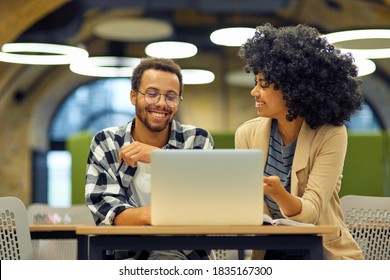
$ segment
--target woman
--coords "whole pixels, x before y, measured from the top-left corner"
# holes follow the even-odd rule
[[[241,47],[239,54],[246,64],[246,70],[255,74],[255,86],[250,94],[255,98],[255,106],[259,117],[245,122],[236,130],[235,143],[237,149],[262,149],[267,157],[264,169],[264,177],[265,211],[275,218],[282,217],[300,222],[322,225],[337,225],[340,229],[339,234],[328,234],[323,236],[325,259],[362,259],[363,255],[344,223],[338,195],[341,186],[342,172],[347,146],[347,130],[343,124],[357,110],[361,108],[363,98],[359,90],[360,81],[356,80],[357,68],[353,64],[353,58],[348,54],[343,54],[328,43],[326,39],[320,36],[318,30],[304,25],[276,28],[268,23],[258,27],[254,36]],[[278,251],[267,251],[265,259],[293,259],[297,257],[290,252]],[[259,258],[261,252],[255,251],[252,258]]]

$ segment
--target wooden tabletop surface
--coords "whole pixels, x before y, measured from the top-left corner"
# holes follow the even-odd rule
[[[262,226],[76,226],[76,234],[93,235],[154,235],[158,234],[181,235],[197,235],[201,234],[210,235],[216,234],[221,235],[253,235],[276,234],[316,234],[335,233],[339,232],[339,228],[335,226],[275,226],[266,225]]]
[[[71,224],[38,224],[36,225],[31,225],[29,226],[30,232],[45,231],[76,231],[76,228],[83,225]]]

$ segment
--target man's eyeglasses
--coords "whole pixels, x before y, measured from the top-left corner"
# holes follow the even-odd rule
[[[143,95],[147,104],[152,105],[156,104],[160,101],[161,95],[165,95],[165,101],[168,107],[174,108],[178,106],[183,99],[183,97],[182,96],[175,93],[172,93],[162,94],[155,90],[149,90],[145,92],[145,93],[139,90],[137,91]]]

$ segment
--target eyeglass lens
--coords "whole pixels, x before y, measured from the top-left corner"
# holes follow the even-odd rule
[[[176,107],[179,105],[180,99],[179,95],[177,94],[172,93],[164,94],[160,94],[159,92],[155,91],[149,91],[144,93],[143,93],[145,97],[145,101],[150,105],[152,105],[157,103],[160,101],[161,95],[165,95],[165,100],[166,104],[170,107]]]

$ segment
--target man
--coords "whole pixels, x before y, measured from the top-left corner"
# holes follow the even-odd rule
[[[136,117],[125,126],[108,128],[97,133],[92,141],[87,164],[86,183],[86,203],[93,215],[97,225],[147,225],[151,223],[150,199],[150,164],[152,151],[159,149],[213,149],[214,143],[210,134],[205,130],[189,125],[182,125],[174,119],[181,101],[183,86],[181,68],[170,59],[150,58],[144,58],[134,70],[132,78],[132,87],[130,95],[130,99],[136,110]],[[147,252],[143,251],[138,253],[132,258],[163,259],[196,259],[209,258],[204,251],[155,251]]]

